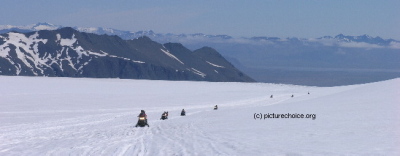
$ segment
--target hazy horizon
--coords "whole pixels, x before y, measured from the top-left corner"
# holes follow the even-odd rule
[[[5,7],[0,12],[0,25],[25,25],[40,22],[46,22],[58,25],[68,26],[95,27],[103,27],[131,31],[152,30],[159,33],[167,33],[184,34],[201,33],[215,35],[223,34],[238,37],[269,36],[284,38],[290,37],[309,38],[315,38],[328,35],[333,36],[340,34],[355,36],[366,34],[374,37],[378,36],[383,38],[400,40],[400,19],[396,15],[400,15],[400,1],[391,0],[385,1],[363,1],[359,0],[349,1],[254,1],[212,1],[208,0],[199,2],[179,1],[163,1],[159,0],[149,1],[129,1],[125,0],[115,1],[73,1],[28,1],[18,4],[14,1],[6,0],[2,2]]]

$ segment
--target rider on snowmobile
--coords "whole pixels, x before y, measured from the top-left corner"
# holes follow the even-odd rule
[[[164,119],[162,120],[168,119],[168,112],[166,111],[164,111],[160,119]]]
[[[181,114],[181,116],[185,116],[185,112],[186,113],[184,109],[182,109]]]
[[[141,120],[139,119],[144,117],[145,121],[144,119],[145,125],[149,126],[147,120],[147,116],[144,110],[141,110],[141,112],[138,116],[139,118],[138,122],[136,126],[138,126],[140,121]]]
[[[138,117],[145,117],[147,120],[147,116],[144,110],[141,110],[141,112]]]

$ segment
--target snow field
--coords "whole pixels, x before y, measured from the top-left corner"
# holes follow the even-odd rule
[[[0,76],[0,155],[399,155],[400,133],[399,95],[400,79],[361,85],[334,87],[311,87],[275,84],[251,83],[224,83],[138,80],[67,78],[23,77]],[[297,119],[254,119],[254,113],[281,113],[316,114],[315,120],[309,118]],[[150,127],[134,128],[140,109],[146,110]],[[169,120],[159,120],[163,111],[169,111]],[[179,116],[182,108],[188,113],[183,117]],[[219,105],[219,110],[213,110],[213,105]],[[270,98],[271,93],[274,97]]]

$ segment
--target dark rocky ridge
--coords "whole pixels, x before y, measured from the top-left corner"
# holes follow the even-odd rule
[[[193,51],[189,50],[179,43],[171,43],[161,44],[153,41],[146,36],[131,40],[124,40],[117,36],[99,35],[79,32],[71,28],[67,27],[56,30],[44,30],[36,32],[22,33],[12,32],[0,35],[0,75],[9,75],[40,76],[69,77],[119,78],[130,79],[176,80],[185,80],[206,81],[225,82],[229,81],[244,82],[253,82],[254,80],[241,72],[233,66],[212,48],[206,47]]]

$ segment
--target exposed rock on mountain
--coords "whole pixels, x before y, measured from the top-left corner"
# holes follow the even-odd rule
[[[84,33],[77,31],[72,28],[67,27],[56,30],[44,30],[26,33],[10,32],[0,35],[0,75],[9,75],[42,76],[77,77],[120,78],[145,79],[172,80],[220,81],[231,81],[250,82],[255,81],[242,73],[234,67],[213,49],[209,48],[203,48],[193,52],[178,43],[173,43],[161,44],[153,41],[146,36],[131,40],[124,40],[117,36],[100,35],[88,33]]]

